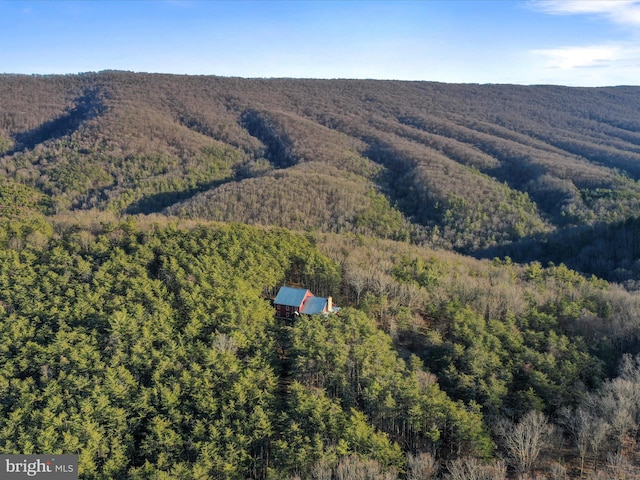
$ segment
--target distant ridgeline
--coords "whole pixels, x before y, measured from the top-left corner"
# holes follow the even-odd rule
[[[94,209],[133,214],[158,213],[177,217],[281,226],[297,230],[363,234],[483,255],[511,244],[513,257],[525,257],[532,245],[562,244],[576,227],[616,224],[638,216],[640,164],[640,87],[572,88],[555,86],[459,85],[424,82],[345,80],[250,79],[198,76],[183,76],[109,71],[77,75],[53,76],[0,75],[0,163],[3,176],[45,194],[53,212]],[[608,254],[607,268],[597,270],[600,275],[621,268],[614,280],[634,280],[639,274],[630,252],[617,259]],[[587,242],[583,248],[606,252],[619,250],[611,235],[604,242]],[[576,258],[573,266],[589,273],[589,262]]]

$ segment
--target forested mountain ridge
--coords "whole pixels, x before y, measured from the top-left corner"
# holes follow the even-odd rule
[[[640,453],[640,340],[637,249],[638,88],[577,89],[551,86],[451,85],[422,82],[218,78],[103,72],[68,76],[0,76],[0,447],[2,453],[78,453],[81,478],[440,479],[571,478],[637,478]],[[276,319],[270,301],[281,284],[301,285],[343,306],[341,317],[303,318],[291,325]]]
[[[637,181],[640,176],[640,91],[637,87],[573,88],[553,86],[453,85],[424,82],[336,80],[246,79],[103,72],[65,76],[0,76],[0,163],[5,177],[33,186],[51,197],[54,210],[99,208],[125,213],[162,212],[178,216],[337,232],[355,232],[450,248],[469,253],[547,235],[562,236],[565,228],[625,221],[637,215],[640,193]],[[637,271],[627,266],[619,281],[637,277]],[[615,271],[620,260],[611,259]]]

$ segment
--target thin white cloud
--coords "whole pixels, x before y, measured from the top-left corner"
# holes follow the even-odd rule
[[[640,71],[640,44],[637,35],[640,24],[640,0],[530,0],[529,5],[533,10],[550,15],[581,16],[596,19],[622,27],[611,30],[602,27],[599,37],[605,32],[609,32],[610,40],[602,40],[597,44],[584,43],[585,38],[580,38],[576,43],[538,49],[532,49],[528,51],[533,57],[533,63],[547,73],[547,77],[552,81],[558,81],[570,84],[595,85],[636,84]]]
[[[568,46],[555,48],[532,50],[531,53],[546,58],[546,68],[557,68],[565,70],[587,67],[600,67],[609,65],[613,62],[623,59],[630,52],[625,52],[624,48],[619,45],[596,45],[592,46]]]
[[[640,1],[636,0],[540,0],[531,2],[532,7],[536,10],[541,11],[545,13],[559,15],[590,15],[603,16],[609,20],[619,24],[634,25],[640,25]]]

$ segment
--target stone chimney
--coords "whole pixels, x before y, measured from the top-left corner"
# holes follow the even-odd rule
[[[330,295],[327,299],[327,311],[328,313],[332,313],[333,311],[333,301],[331,296]]]

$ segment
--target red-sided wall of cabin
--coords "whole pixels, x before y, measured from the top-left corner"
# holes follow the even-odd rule
[[[314,295],[310,292],[308,290],[300,305],[296,306],[289,306],[277,304],[275,305],[276,311],[276,315],[280,317],[287,318],[293,317],[297,313],[299,314],[301,308],[304,303],[308,298]]]

